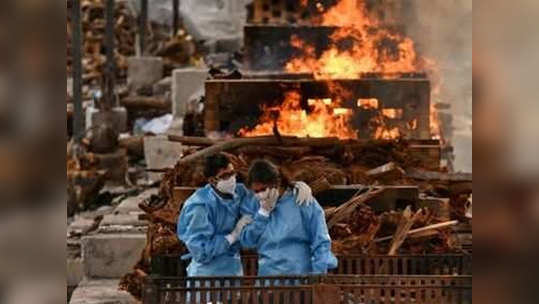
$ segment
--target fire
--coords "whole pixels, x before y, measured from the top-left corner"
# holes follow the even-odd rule
[[[286,136],[309,137],[317,138],[330,137],[337,137],[341,139],[357,139],[357,132],[350,127],[350,119],[352,115],[352,110],[338,107],[338,102],[333,102],[333,100],[328,98],[322,99],[312,99],[308,100],[310,114],[301,107],[301,95],[296,91],[290,91],[285,94],[285,98],[283,102],[280,106],[268,107],[263,107],[263,114],[260,120],[261,123],[251,130],[244,128],[239,131],[239,136],[249,137],[269,135],[274,134],[274,127],[276,122],[280,134]]]
[[[389,119],[401,119],[403,115],[403,109],[385,108],[387,109],[383,109],[382,112],[383,116],[384,116]]]
[[[318,58],[315,54],[314,47],[306,43],[296,36],[292,37],[291,45],[302,51],[302,55],[292,59],[286,64],[286,71],[293,73],[314,73],[315,79],[354,79],[361,78],[364,73],[381,73],[387,76],[418,71],[418,60],[413,41],[409,38],[383,27],[378,21],[368,15],[363,1],[353,0],[342,0],[322,14],[320,25],[338,27],[330,38],[329,48]]]
[[[359,107],[366,110],[374,110],[379,108],[379,102],[377,99],[373,98],[371,99],[359,99],[357,105]]]
[[[424,64],[427,71],[431,80],[432,87],[431,90],[431,98],[430,121],[430,131],[434,139],[438,139],[443,140],[441,124],[440,118],[438,112],[436,108],[436,104],[440,101],[441,97],[442,81],[441,72],[439,66],[432,60],[425,58],[424,60]]]
[[[359,79],[365,77],[365,74],[380,74],[387,78],[399,77],[401,73],[412,73],[426,70],[432,77],[432,70],[436,70],[435,63],[417,55],[415,43],[408,37],[383,24],[368,13],[364,0],[340,0],[334,5],[327,8],[318,3],[317,8],[322,16],[315,21],[316,25],[336,27],[330,38],[328,48],[319,54],[313,45],[309,44],[296,35],[291,36],[290,44],[299,51],[299,55],[289,60],[286,65],[286,71],[290,73],[312,73],[317,80],[326,80],[331,93],[331,99],[308,100],[309,111],[301,107],[301,95],[295,91],[287,93],[281,106],[265,107],[259,125],[252,130],[242,129],[238,134],[242,136],[257,136],[273,134],[276,125],[280,134],[304,137],[338,137],[342,139],[357,138],[358,134],[349,123],[354,111],[340,107],[340,100],[350,100],[350,93],[334,84],[331,79]],[[359,99],[357,102],[358,110],[375,110],[379,112],[369,124],[374,138],[390,140],[406,136],[407,130],[402,130],[389,124],[390,120],[403,118],[403,109],[384,109],[377,99]],[[434,106],[440,82],[434,81],[431,115],[431,132],[434,138],[441,138],[441,129],[436,110]],[[418,124],[417,119],[406,123],[404,129],[415,130]],[[308,0],[300,0],[303,6],[308,5]]]
[[[392,128],[380,127],[376,130],[375,137],[377,139],[388,140],[392,140],[400,138],[401,135],[398,127]]]

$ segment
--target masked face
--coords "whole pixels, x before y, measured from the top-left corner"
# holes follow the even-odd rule
[[[237,184],[236,175],[233,175],[229,177],[230,178],[220,180],[217,182],[215,187],[221,192],[227,194],[231,194],[231,195],[235,194],[236,186]]]
[[[254,194],[260,201],[271,201],[275,202],[278,200],[279,196],[279,189],[277,188],[268,188],[265,190]]]
[[[261,201],[266,200],[268,198],[270,190],[270,188],[267,188],[265,191],[259,192],[255,194],[257,198]]]

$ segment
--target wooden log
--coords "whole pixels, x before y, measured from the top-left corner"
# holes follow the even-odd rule
[[[253,145],[277,145],[286,147],[295,146],[303,146],[318,147],[331,146],[339,143],[339,138],[306,138],[284,137],[280,140],[275,137],[254,137],[252,138],[239,138],[220,142],[202,150],[198,151],[183,158],[178,162],[181,164],[186,164],[211,155],[221,152],[237,149],[244,146]]]
[[[204,137],[187,137],[185,136],[169,135],[169,141],[178,142],[189,145],[188,144],[206,146],[218,144],[226,142],[236,142],[238,141],[243,143],[239,146],[254,145],[281,146],[288,147],[300,146],[307,147],[330,147],[336,144],[346,143],[348,141],[342,141],[337,138],[309,138],[287,137],[283,136],[280,140],[274,136],[269,136],[253,137],[218,140],[214,140]]]
[[[313,194],[314,195],[316,195],[331,188],[331,184],[329,182],[326,177],[322,177],[318,179],[309,184],[310,188],[311,187]]]
[[[403,169],[399,167],[396,163],[390,161],[390,163],[368,171],[366,174],[369,177],[373,179],[385,182],[389,182],[399,180],[405,173]]]
[[[153,97],[132,96],[121,99],[121,105],[129,109],[144,110],[151,109],[167,111],[171,111],[172,107],[172,104],[170,100]]]
[[[144,136],[133,136],[125,138],[119,140],[119,146],[126,149],[129,156],[131,156],[137,158],[144,158]]]
[[[348,216],[361,204],[363,204],[371,200],[385,191],[384,187],[377,189],[371,188],[365,193],[355,197],[350,200],[333,211],[333,213],[329,219],[328,224],[328,229],[330,229],[339,222],[344,219]]]
[[[407,237],[409,232],[413,225],[421,215],[422,210],[417,211],[413,216],[411,209],[409,205],[403,213],[403,216],[394,235],[390,249],[388,253],[389,256],[393,256],[396,255],[398,250],[402,245]]]
[[[409,177],[420,180],[433,181],[456,182],[471,182],[473,177],[471,173],[445,173],[412,168],[407,170],[406,169],[406,173]]]
[[[411,230],[406,234],[409,236],[425,232],[426,231],[444,228],[456,225],[460,222],[455,220],[455,221],[440,223],[412,230]],[[384,242],[385,241],[392,240],[394,236],[389,236],[385,237],[379,238],[374,241],[376,243]]]
[[[269,146],[271,147],[265,146],[248,146],[237,149],[238,153],[246,155],[266,155],[275,157],[280,158],[299,158],[308,153],[312,151],[312,147],[275,147]]]
[[[185,145],[192,146],[212,146],[222,141],[214,140],[204,137],[197,137],[181,136],[170,134],[172,135],[168,135],[168,140],[172,142],[177,142]]]

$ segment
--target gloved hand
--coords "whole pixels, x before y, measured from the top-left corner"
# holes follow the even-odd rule
[[[295,182],[294,185],[294,193],[296,196],[296,203],[301,206],[308,206],[314,203],[315,199],[312,193],[312,190],[306,183],[302,182]]]
[[[235,243],[239,238],[242,231],[245,226],[249,224],[253,221],[252,217],[249,215],[243,215],[237,223],[233,231],[225,237],[229,243],[231,245]]]
[[[260,200],[261,211],[263,215],[268,216],[269,216],[275,207],[276,204],[279,198],[280,193],[278,188],[271,188],[262,193],[258,196]]]

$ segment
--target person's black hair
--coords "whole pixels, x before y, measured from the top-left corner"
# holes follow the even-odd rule
[[[248,186],[250,186],[254,183],[273,184],[280,184],[280,173],[278,168],[270,162],[266,160],[255,160],[252,164],[249,170],[248,175]]]
[[[215,177],[222,169],[226,169],[230,163],[230,160],[224,155],[219,153],[219,154],[212,155],[206,158],[204,173],[205,177],[208,178]]]

